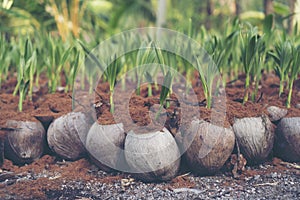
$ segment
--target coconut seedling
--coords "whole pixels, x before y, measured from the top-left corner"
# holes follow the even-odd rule
[[[261,163],[265,161],[269,155],[273,147],[274,139],[274,129],[273,125],[267,116],[264,115],[260,117],[252,117],[246,118],[236,119],[233,125],[233,129],[239,146],[242,154],[244,155],[247,160],[247,163],[253,164],[257,164]]]
[[[218,70],[213,61],[213,60],[205,58],[199,58],[195,57],[194,59],[196,60],[196,68],[199,74],[200,79],[206,100],[206,107],[210,109],[212,105],[212,98],[213,86],[217,73],[218,75]],[[201,64],[200,59],[204,59],[202,63]],[[209,55],[204,55],[204,57],[208,56]]]
[[[94,62],[94,64],[96,64],[99,69],[104,75],[105,81],[106,79],[109,84],[110,94],[110,101],[109,99],[110,105],[110,112],[114,114],[114,100],[113,98],[114,94],[114,90],[118,75],[120,74],[122,67],[123,56],[119,57],[118,58],[116,54],[110,56],[107,60],[99,60],[94,53],[89,50],[88,49],[83,43],[79,42],[79,43],[85,52],[88,56],[89,60]],[[111,46],[106,48],[110,48],[111,51],[108,50],[110,49],[106,49],[108,52],[113,52],[112,49],[116,47],[113,46]]]
[[[74,62],[71,57],[73,52],[74,47],[72,46],[71,46],[63,53],[60,59],[59,66],[59,68],[64,68],[64,74],[66,74],[66,83],[65,92],[66,92],[69,90],[69,86],[71,87],[70,89],[72,89],[72,85],[74,82],[74,80],[77,68],[79,64],[79,61],[80,55],[78,52],[74,57]],[[71,62],[73,61],[74,63]],[[60,71],[59,69],[58,71]]]
[[[275,65],[274,69],[277,75],[280,79],[279,94],[280,97],[284,90],[284,84],[287,79],[288,74],[293,58],[293,51],[291,42],[287,40],[288,41],[282,41],[275,45],[275,49],[274,52],[269,52],[269,54],[273,59],[275,63]]]
[[[246,33],[241,32],[241,47],[242,51],[241,54],[241,58],[245,73],[246,77],[245,82],[245,89],[243,101],[243,104],[247,102],[249,97],[249,91],[251,80],[251,76],[253,80],[260,72],[261,66],[259,63],[261,60],[261,58],[263,50],[263,44],[261,40],[261,36],[259,36],[257,32],[257,28],[254,28],[250,26],[250,29],[245,32]]]
[[[72,112],[55,119],[50,125],[47,132],[47,138],[48,144],[51,150],[61,157],[65,159],[72,160],[76,160],[82,157],[86,154],[85,143],[87,135],[90,125],[90,118],[82,112]]]
[[[122,123],[116,124],[106,125],[102,125],[97,122],[95,122],[90,129],[88,133],[85,145],[90,157],[95,164],[103,170],[106,171],[120,170],[127,171],[127,165],[125,161],[123,149],[124,149],[125,134],[124,129]]]
[[[122,66],[121,61],[121,59],[116,57],[116,55],[114,55],[114,58],[112,63],[108,65],[108,66],[105,72],[104,73],[109,84],[110,92],[110,112],[113,113],[114,113],[114,100],[113,98],[114,94],[114,90],[118,74],[119,74]]]
[[[203,120],[193,120],[188,126],[183,128],[183,145],[184,149],[187,149],[185,153],[185,158],[189,166],[192,170],[198,174],[212,174],[218,171],[224,164],[231,154],[233,150],[235,142],[235,137],[234,133],[231,128],[225,128],[217,126]]]
[[[298,78],[298,74],[300,73],[300,47],[294,47],[293,50],[293,58],[290,70],[289,80],[289,84],[288,88],[289,90],[286,104],[287,108],[290,108],[291,106],[291,100],[292,96],[293,88],[294,81]]]
[[[59,85],[60,83],[60,76],[62,68],[62,65],[60,65],[61,60],[62,56],[63,49],[62,44],[61,42],[54,41],[54,39],[49,35],[46,41],[46,45],[45,45],[48,50],[47,56],[45,62],[45,63],[47,67],[47,75],[49,79],[48,85],[50,92],[54,93]]]
[[[45,129],[39,121],[22,121],[8,120],[6,124],[6,128],[12,129],[6,134],[5,145],[5,156],[16,164],[23,164],[30,163],[39,158],[40,158],[43,153],[46,142],[46,136]]]
[[[22,111],[23,107],[23,102],[26,96],[27,92],[28,92],[30,99],[32,98],[33,86],[34,80],[34,76],[36,72],[37,66],[37,56],[36,51],[33,47],[31,41],[27,38],[24,46],[21,46],[20,51],[20,58],[19,65],[17,68],[18,76],[17,74],[17,79],[18,81],[13,93],[13,95],[16,95],[18,91],[19,93],[19,102],[18,107],[19,111]]]
[[[146,73],[145,66],[141,66],[145,64],[150,64],[154,62],[155,60],[155,55],[151,47],[152,47],[152,42],[148,43],[149,42],[145,42],[143,43],[142,43],[140,48],[137,53],[135,66],[139,66],[136,68],[137,78],[137,87],[138,85],[137,91],[137,95],[140,95],[140,86],[142,79]],[[151,75],[149,73],[148,79],[151,79]]]
[[[126,136],[124,149],[125,153],[125,157],[131,171],[135,176],[144,181],[163,181],[170,180],[175,177],[179,170],[180,164],[180,152],[175,140],[171,133],[165,128],[160,131],[152,132],[145,134],[137,134],[131,131]]]
[[[153,43],[153,46],[155,50],[156,58],[158,62],[159,65],[160,63],[161,70],[164,76],[164,79],[160,94],[159,103],[160,101],[160,106],[158,111],[156,114],[155,119],[159,119],[158,118],[162,110],[168,95],[169,95],[171,86],[172,84],[172,78],[173,80],[172,72],[169,70],[165,70],[164,66],[165,64],[165,59],[163,55],[163,53],[161,49],[157,47],[155,43]]]
[[[276,129],[274,148],[274,151],[276,155],[287,161],[294,162],[299,162],[300,160],[300,148],[299,150],[300,142],[300,117],[292,117],[290,118],[285,118],[281,119]]]
[[[252,92],[252,102],[256,102],[255,101],[257,97],[258,90],[260,81],[262,76],[262,73],[263,65],[267,64],[265,63],[266,47],[265,38],[264,34],[263,36],[256,35],[256,37],[259,37],[256,40],[255,51],[256,51],[253,63],[254,66],[251,71],[251,76],[253,80],[254,88],[254,92]]]
[[[8,73],[11,61],[11,55],[9,53],[8,49],[10,49],[12,48],[10,44],[6,42],[5,35],[0,33],[0,75],[0,86],[1,88],[1,83],[3,78],[8,77]]]

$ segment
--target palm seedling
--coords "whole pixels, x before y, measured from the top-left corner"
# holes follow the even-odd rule
[[[34,75],[36,74],[37,64],[37,56],[36,51],[37,50],[33,49],[31,41],[27,38],[24,46],[20,48],[20,58],[19,65],[17,68],[17,84],[16,86],[13,94],[16,95],[18,91],[19,93],[19,102],[18,107],[19,111],[22,111],[23,107],[23,102],[28,91],[30,99],[32,98],[33,85],[34,81]],[[21,44],[23,44],[22,41]]]
[[[94,62],[97,66],[98,67],[98,71],[101,71],[104,75],[105,80],[107,80],[109,84],[110,94],[110,101],[109,99],[110,105],[110,112],[114,114],[114,100],[113,98],[114,94],[114,90],[118,75],[119,75],[121,71],[122,65],[121,61],[124,60],[123,57],[119,57],[115,54],[109,58],[107,56],[107,60],[99,60],[94,53],[89,50],[88,49],[84,44],[79,41],[79,43],[89,58],[87,60]],[[115,48],[114,46],[111,46],[106,48],[111,48],[109,52],[109,50],[105,53],[114,52],[111,50]]]
[[[200,79],[204,93],[204,94],[206,101],[206,107],[210,109],[212,105],[213,87],[214,82],[217,74],[218,69],[217,68],[213,61],[209,58],[208,60],[207,57],[209,55],[205,55],[206,58],[200,58],[196,57],[194,58],[196,61],[196,68],[199,74]]]
[[[7,77],[9,68],[10,67],[11,57],[11,56],[7,50],[11,48],[10,44],[6,41],[5,36],[5,35],[0,33],[0,75],[0,88],[1,86],[2,78],[5,77]]]
[[[293,59],[290,70],[289,83],[289,89],[288,96],[286,104],[287,108],[290,108],[291,104],[291,100],[293,88],[293,84],[294,82],[298,77],[298,75],[300,71],[300,50],[299,46],[293,48]]]
[[[280,79],[279,94],[280,97],[284,90],[284,84],[287,79],[288,74],[293,58],[293,54],[292,45],[290,41],[283,41],[275,45],[275,51],[273,52],[269,52],[269,54],[273,59],[275,63],[275,65],[274,69],[277,75],[278,75]]]
[[[262,50],[264,45],[261,39],[261,36],[258,35],[257,30],[257,29],[250,27],[251,29],[246,31],[241,37],[241,48],[242,52],[241,54],[241,58],[245,73],[246,77],[245,82],[245,89],[243,101],[243,104],[248,101],[249,95],[249,91],[251,78],[251,74],[252,74],[252,78],[256,78],[254,77],[259,73],[260,73],[261,66],[259,63],[263,50]]]
[[[151,76],[148,72],[148,69],[146,72],[145,66],[141,66],[145,64],[150,64],[154,62],[155,60],[155,55],[151,47],[152,46],[152,42],[151,41],[148,45],[145,41],[141,46],[137,53],[136,58],[136,66],[139,66],[136,68],[137,78],[137,84],[138,86],[137,91],[137,95],[140,95],[140,86],[142,79],[144,76],[145,75],[149,75],[145,77],[149,80],[147,81],[151,81]]]

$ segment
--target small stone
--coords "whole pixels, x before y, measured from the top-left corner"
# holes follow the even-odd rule
[[[298,103],[298,105],[297,103],[295,107],[299,109],[300,109],[300,103]]]
[[[260,175],[255,175],[254,178],[254,180],[258,180],[260,177]]]
[[[279,120],[286,116],[288,111],[287,110],[287,109],[280,108],[276,106],[270,106],[267,108],[268,114],[269,112],[269,117],[272,122],[278,121]]]
[[[271,178],[276,178],[277,177],[277,173],[275,172],[274,173],[273,172],[271,176],[273,177]]]

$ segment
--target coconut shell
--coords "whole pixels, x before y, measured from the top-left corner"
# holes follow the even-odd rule
[[[235,134],[241,151],[244,156],[249,164],[258,164],[264,162],[267,158],[271,151],[273,147],[274,139],[274,129],[273,125],[267,116],[264,115],[260,117],[252,117],[248,118],[236,119],[233,125],[233,129]]]
[[[117,170],[124,171],[128,168],[124,158],[124,153],[123,151],[125,136],[124,128],[122,123],[117,124],[105,125],[98,124],[98,122],[95,122],[90,129],[87,137],[86,144],[86,148],[93,162],[101,169],[105,171],[110,171]]]
[[[235,136],[231,128],[225,128],[214,125],[203,120],[193,120],[188,127],[183,128],[183,144],[185,149],[187,149],[184,156],[188,165],[195,173],[203,175],[213,174],[219,170],[225,163],[231,154],[233,150],[235,142]]]
[[[2,138],[0,135],[0,166],[1,168],[4,162],[4,142],[5,138]]]
[[[175,140],[170,132],[165,128],[161,131],[154,132],[143,134],[136,134],[132,131],[129,132],[125,140],[125,157],[127,162],[130,167],[132,173],[134,173],[136,177],[144,181],[164,181],[169,180],[175,177],[178,172],[180,165],[180,152]]]
[[[300,117],[294,117],[290,118],[282,118],[277,126],[275,134],[274,153],[278,156],[284,160],[292,162],[299,162],[300,160]]]
[[[267,110],[269,114],[269,119],[273,122],[279,121],[281,119],[286,116],[288,112],[287,109],[280,108],[276,106],[269,106],[267,109]]]
[[[88,119],[86,115],[80,112],[72,112],[58,118],[51,123],[48,129],[47,134],[47,138],[48,144],[51,150],[61,157],[65,159],[72,160],[76,160],[82,157],[86,154],[86,150],[84,144],[86,140],[86,136],[89,130],[90,125]]]
[[[13,161],[13,163],[21,165],[23,164],[30,163],[39,158],[40,158],[43,153],[46,141],[45,138],[46,136],[44,128],[40,122],[22,121],[9,120],[5,125],[9,128],[16,129],[7,132],[5,142],[5,157]]]

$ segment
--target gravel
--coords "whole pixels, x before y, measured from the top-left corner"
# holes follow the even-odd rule
[[[284,174],[275,172],[260,175],[248,176],[240,180],[223,174],[219,174],[214,176],[201,177],[193,175],[184,176],[184,178],[195,185],[191,188],[185,187],[172,187],[172,183],[145,183],[132,179],[129,175],[122,179],[109,184],[105,183],[90,181],[86,183],[79,181],[69,182],[64,185],[62,185],[61,190],[50,191],[46,192],[49,199],[117,199],[213,199],[295,199],[300,199],[300,173],[285,171]],[[130,184],[124,186],[121,181],[124,180],[131,180]],[[101,175],[104,172],[97,172]]]
[[[59,200],[72,199],[90,200],[95,199],[157,199],[205,199],[300,199],[300,169],[299,164],[280,162],[286,164],[285,168],[267,164],[263,164],[252,167],[247,166],[245,171],[236,179],[228,172],[220,172],[213,176],[199,176],[191,174],[185,174],[181,175],[169,182],[155,183],[146,183],[134,179],[130,174],[112,173],[107,173],[100,170],[95,166],[88,172],[96,179],[86,180],[81,180],[63,181],[57,190],[52,189],[45,191],[47,199],[57,199]],[[40,178],[44,178],[53,179],[60,178],[60,174],[50,173],[45,170],[39,173],[29,173],[25,175],[19,175],[15,176],[10,172],[2,173],[0,177],[0,183],[7,187],[18,182],[23,182],[36,180]],[[21,196],[7,195],[3,199],[23,199]],[[110,180],[109,177],[116,177]]]

